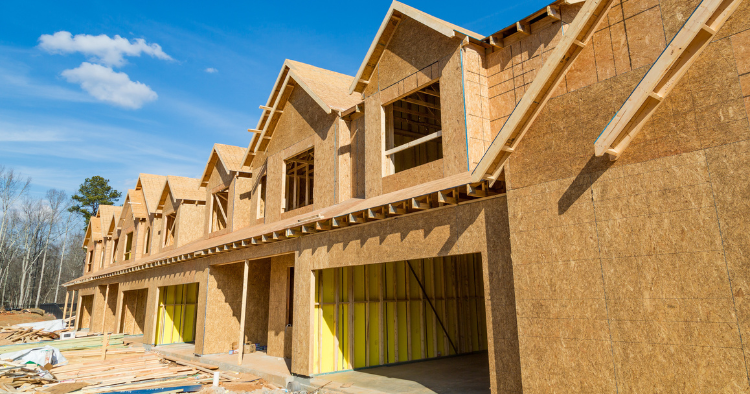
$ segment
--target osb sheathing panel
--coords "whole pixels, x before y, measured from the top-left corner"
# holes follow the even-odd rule
[[[94,295],[83,295],[80,298],[79,306],[80,304],[79,310],[80,322],[78,326],[79,330],[82,329],[90,329],[92,326],[92,314],[94,302]]]
[[[202,238],[204,234],[203,230],[204,226],[204,221],[206,217],[205,212],[208,210],[206,205],[200,204],[182,203],[179,208],[176,220],[177,220],[176,238],[175,242],[178,247]]]
[[[338,203],[351,198],[352,193],[352,152],[351,139],[352,133],[349,127],[351,123],[339,118],[337,121],[337,139],[334,154],[336,155],[335,174],[336,182],[335,199],[334,203]]]
[[[361,116],[350,122],[349,121],[350,140],[350,144],[349,148],[351,160],[351,197],[356,198],[365,198],[365,178],[366,174],[365,159],[365,116]]]
[[[382,155],[384,144],[382,112],[380,102],[380,93],[378,92],[365,98],[365,141],[364,145],[365,155],[365,197],[370,198],[382,194],[383,159]]]
[[[242,300],[244,262],[211,267],[208,283],[208,303],[210,307],[206,311],[204,354],[223,353],[231,349],[233,343],[238,343]],[[269,302],[270,260],[264,260],[249,262],[248,289],[246,306],[245,339],[251,343],[259,343],[263,345],[267,343],[268,312]]]
[[[464,48],[463,60],[464,66],[464,81],[466,116],[466,128],[469,159],[469,166],[472,170],[478,163],[494,137],[491,133],[490,120],[489,94],[486,57],[484,48],[474,45],[469,45]]]
[[[394,33],[379,62],[377,71],[378,77],[377,83],[381,90],[429,65],[439,59],[456,52],[460,41],[456,39],[447,37],[408,17],[404,17]]]
[[[96,281],[97,285],[118,283],[120,292],[143,289],[148,289],[148,297],[146,311],[146,317],[143,341],[148,344],[153,344],[158,302],[157,289],[160,287],[197,282],[199,284],[198,311],[196,326],[196,353],[200,354],[202,347],[205,298],[206,294],[205,290],[206,278],[205,274],[208,263],[208,259],[199,259],[164,267],[154,268]],[[94,317],[101,314],[101,310],[97,311],[95,304]],[[81,289],[81,293],[85,295],[86,289]],[[72,285],[71,290],[78,289]],[[100,330],[94,326],[93,331]],[[109,294],[112,295],[112,289]]]
[[[439,179],[444,178],[444,159],[440,159],[393,174],[382,178],[382,193],[385,194]]]
[[[591,173],[610,167],[616,167],[747,139],[750,135],[741,86],[731,40],[731,38],[712,42],[699,57],[620,158],[614,163],[593,156],[593,143],[642,77],[648,67],[641,68],[552,99],[547,104],[510,159],[508,177],[512,188],[519,188],[551,180],[573,176],[580,172]]]
[[[268,314],[268,326],[267,331],[268,343],[267,354],[276,357],[283,357],[292,358],[292,353],[284,351],[287,347],[291,350],[290,345],[293,337],[285,335],[287,310],[288,278],[289,267],[293,267],[295,262],[295,254],[288,254],[280,256],[271,257],[270,293]]]
[[[513,270],[524,391],[648,392],[677,390],[682,391],[749,390],[730,284],[722,250],[722,240],[709,170],[703,150],[556,180],[510,191],[508,195]]]
[[[144,334],[143,329],[145,326],[146,311],[148,295],[148,289],[142,289],[140,290],[135,290],[122,292],[122,301],[120,315],[121,317],[118,323],[118,332],[134,335]]]
[[[252,201],[252,190],[254,179],[252,178],[236,177],[233,183],[234,190],[233,193],[233,205],[232,210],[233,214],[232,219],[232,228],[236,230],[242,228],[249,226],[254,216]]]
[[[312,290],[312,270],[336,267],[480,252],[483,258],[485,294],[490,295],[485,301],[487,310],[495,313],[488,317],[489,352],[496,355],[490,361],[492,387],[513,391],[521,391],[518,345],[515,327],[515,306],[510,258],[508,246],[507,209],[505,196],[491,199],[369,224],[300,238],[296,242],[299,250],[295,266],[295,313],[292,367],[292,372],[308,375],[312,372],[310,343],[313,333],[311,327],[313,294]]]
[[[158,217],[154,217],[152,222],[151,243],[151,250],[150,255],[158,254],[161,250],[163,245],[163,234],[164,228],[163,219],[164,215]]]
[[[337,116],[333,113],[328,115],[303,89],[295,88],[283,110],[268,149],[267,189],[266,194],[267,201],[266,223],[271,223],[280,219],[282,210],[284,163],[285,159],[298,153],[310,146],[314,147],[315,163],[314,209],[318,209],[330,206],[334,204],[336,160],[336,150]],[[257,209],[255,204],[252,209]]]
[[[443,60],[440,61],[441,72],[440,83],[441,99],[440,97],[443,150],[444,176],[449,176],[468,171],[467,156],[466,123],[464,105],[464,88],[463,84],[461,50],[459,49],[454,51],[443,67]]]
[[[94,295],[94,305],[92,315],[91,332],[102,332],[102,330],[109,332],[116,332],[116,323],[115,325],[118,293],[118,287],[116,283],[111,285],[102,285],[98,286]],[[107,287],[110,286],[109,292],[107,295]]]
[[[750,214],[750,160],[750,141],[746,140],[739,142],[725,145],[705,150],[706,154],[721,232],[726,262],[731,278],[731,288],[733,292],[735,306],[743,342],[743,347],[746,359],[750,354],[748,340],[750,333],[750,305],[746,301],[746,297],[750,296],[750,241],[747,236],[750,232],[748,218]]]

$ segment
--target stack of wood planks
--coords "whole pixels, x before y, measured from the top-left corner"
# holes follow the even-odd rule
[[[219,372],[220,382],[237,384],[244,383],[256,383],[261,387],[266,383],[254,375],[218,371],[218,367],[202,363],[185,361],[178,358],[147,351],[141,346],[137,344],[126,345],[122,334],[80,338],[68,340],[48,341],[7,346],[0,346],[0,354],[48,345],[59,348],[68,361],[66,365],[44,367],[31,364],[23,365],[17,362],[0,361],[0,392],[38,392],[61,394],[72,392],[84,394],[167,388],[171,392],[199,391],[203,385],[212,383],[214,373]]]

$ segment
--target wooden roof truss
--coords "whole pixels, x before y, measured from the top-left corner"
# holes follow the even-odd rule
[[[712,40],[716,33],[740,4],[741,0],[703,0],[678,32],[609,123],[595,142],[595,156],[610,155],[611,160],[616,160],[632,141],[693,63]]]

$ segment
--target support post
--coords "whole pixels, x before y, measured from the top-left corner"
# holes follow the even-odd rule
[[[101,360],[106,360],[106,355],[108,344],[109,336],[110,335],[106,332],[103,333],[102,347],[101,356]]]
[[[237,364],[240,365],[242,364],[244,348],[244,335],[246,314],[247,300],[248,279],[249,271],[249,260],[244,260],[244,266],[242,298],[242,303],[240,319],[239,337],[238,344],[238,357]]]
[[[109,289],[109,285],[106,285],[106,288],[104,300],[102,311],[102,317],[101,332],[103,333],[105,332],[106,312],[108,301]]]
[[[67,314],[68,300],[70,295],[70,291],[66,291],[66,295],[65,299],[63,312],[62,319],[65,321],[66,315]],[[66,329],[67,327],[67,322],[65,322],[65,326]]]

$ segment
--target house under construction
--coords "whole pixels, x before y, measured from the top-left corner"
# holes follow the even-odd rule
[[[485,357],[492,392],[748,392],[750,323],[750,227],[750,0],[560,0],[485,37],[394,1],[354,77],[289,60],[283,63],[246,148],[215,144],[198,179],[141,174],[121,207],[103,206],[91,220],[84,244],[88,254],[82,277],[65,284],[78,301],[77,329],[142,334],[146,344],[191,343],[197,355],[225,353],[247,342],[267,347],[267,355],[289,359],[291,373],[305,376],[439,358]]]

